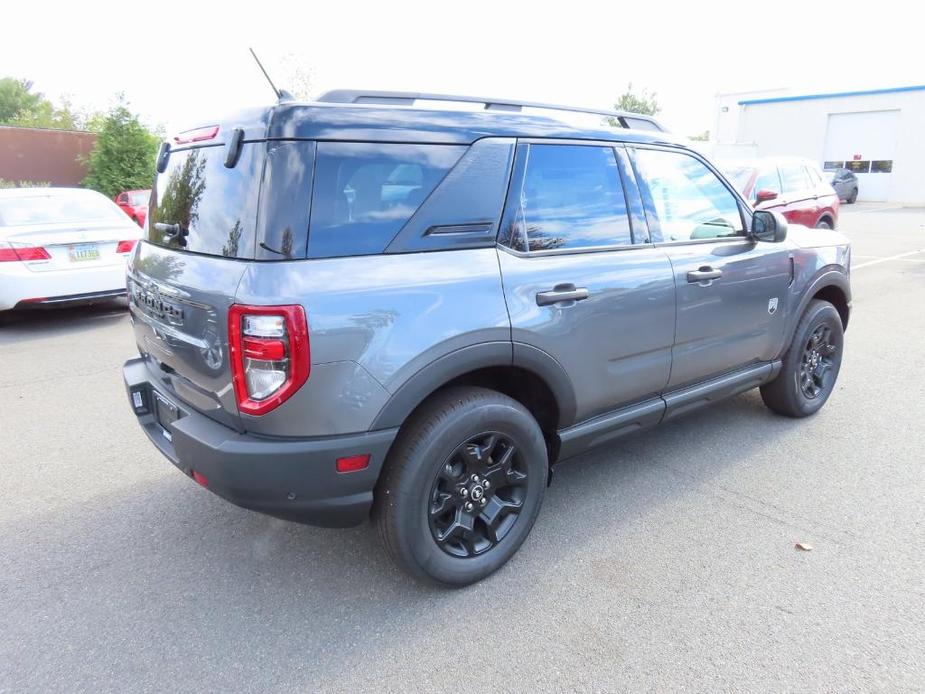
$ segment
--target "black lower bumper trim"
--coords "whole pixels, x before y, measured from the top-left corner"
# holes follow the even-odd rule
[[[392,429],[340,436],[305,439],[271,438],[239,433],[185,406],[167,393],[158,393],[177,407],[177,418],[163,427],[154,414],[154,387],[147,376],[147,367],[143,359],[133,359],[125,364],[123,371],[130,402],[144,431],[159,450],[187,475],[205,478],[205,485],[209,490],[239,506],[296,522],[332,527],[346,527],[362,523],[368,518],[373,500],[373,491],[386,456],[398,430]],[[367,454],[371,457],[367,468],[355,472],[338,473],[335,468],[336,458]],[[141,393],[141,407],[136,407],[132,395]]]

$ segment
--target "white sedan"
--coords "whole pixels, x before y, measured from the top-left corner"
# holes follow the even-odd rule
[[[142,230],[109,199],[94,191],[65,188],[21,188],[0,190],[0,311],[19,307],[90,302],[126,294],[125,260],[141,236]]]

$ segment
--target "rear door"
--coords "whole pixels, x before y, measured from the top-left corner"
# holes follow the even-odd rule
[[[733,192],[700,157],[685,151],[639,145],[633,149],[634,168],[657,249],[669,255],[676,284],[677,307],[671,374],[667,390],[681,387],[757,362],[771,361],[779,351],[783,332],[783,312],[779,309],[785,300],[790,278],[790,260],[785,245],[755,241],[746,236],[746,216]]]
[[[550,354],[563,366],[575,388],[578,422],[626,404],[657,397],[668,381],[674,332],[674,288],[670,262],[663,251],[635,241],[646,239],[644,224],[635,228],[630,224],[623,182],[626,164],[625,150],[608,144],[531,142],[519,144],[500,239],[499,259],[515,345],[523,342]]]

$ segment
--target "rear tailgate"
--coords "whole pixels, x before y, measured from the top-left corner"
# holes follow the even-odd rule
[[[227,164],[226,153],[234,128],[221,126],[208,141],[190,145],[181,138],[171,138],[172,149],[163,159],[152,192],[145,237],[129,264],[128,285],[136,341],[152,375],[166,392],[193,408],[228,426],[240,428],[229,357],[228,310],[248,261],[254,261],[258,201],[267,147],[265,140],[243,142],[232,165]]]

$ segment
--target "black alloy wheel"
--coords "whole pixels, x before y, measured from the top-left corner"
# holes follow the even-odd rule
[[[421,404],[402,426],[388,456],[375,491],[374,516],[386,550],[399,567],[421,580],[439,585],[457,587],[480,581],[504,565],[518,550],[533,527],[542,503],[548,478],[548,448],[543,432],[529,410],[521,403],[497,391],[477,386],[450,386],[436,393]]]
[[[523,506],[529,479],[528,471],[515,444],[509,437],[497,432],[486,432],[473,437],[457,447],[437,472],[428,501],[429,526],[433,537],[442,550],[455,557],[472,557],[486,552],[503,540],[515,524]]]
[[[829,326],[823,324],[817,326],[805,344],[801,360],[800,371],[800,385],[803,395],[809,399],[814,399],[831,387],[835,369],[835,358],[837,351],[837,347],[834,343],[832,331]]]

